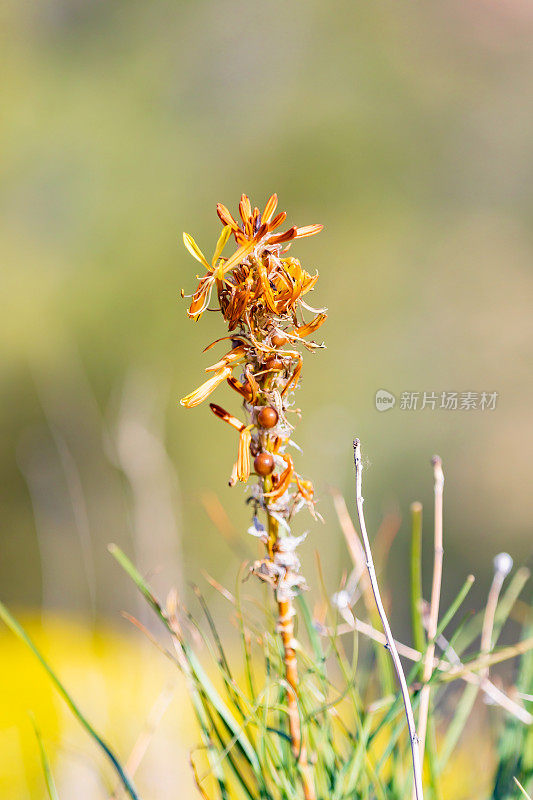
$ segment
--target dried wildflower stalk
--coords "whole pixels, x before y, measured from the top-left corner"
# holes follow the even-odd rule
[[[369,578],[386,639],[397,676],[404,705],[412,753],[414,793],[416,800],[423,800],[422,774],[419,747],[419,739],[417,733],[409,691],[395,641],[384,608],[377,580],[363,509],[364,499],[362,493],[362,464],[360,442],[358,438],[353,441],[356,482],[356,505]]]
[[[197,321],[206,310],[215,292],[219,309],[228,325],[229,334],[208,346],[206,350],[221,341],[228,340],[232,346],[222,358],[206,370],[210,377],[196,390],[181,400],[182,405],[193,408],[204,400],[224,381],[240,396],[244,410],[244,422],[214,403],[209,404],[212,412],[238,432],[237,458],[231,472],[230,485],[254,478],[250,488],[253,517],[249,532],[265,544],[265,556],[253,565],[253,573],[273,587],[278,609],[278,629],[283,647],[289,729],[293,753],[299,764],[305,799],[312,800],[315,796],[314,783],[301,730],[298,702],[298,671],[294,635],[294,597],[305,586],[296,549],[306,536],[292,536],[291,525],[297,512],[306,507],[315,519],[320,517],[316,511],[313,485],[297,472],[286,447],[293,444],[290,416],[300,412],[293,407],[302,367],[301,347],[312,350],[325,346],[306,339],[326,321],[326,309],[314,309],[302,299],[316,284],[318,273],[311,275],[287,252],[293,240],[317,234],[323,226],[292,227],[283,233],[276,233],[286,217],[285,211],[276,215],[277,195],[270,197],[263,212],[252,208],[248,196],[242,195],[239,207],[241,222],[237,222],[226,207],[218,204],[217,213],[224,226],[210,264],[190,235],[184,234],[185,247],[207,269],[193,295],[188,315]],[[238,247],[228,259],[222,256],[223,249],[232,235]],[[309,323],[303,319],[303,309],[315,314]],[[263,512],[264,522],[258,516]]]

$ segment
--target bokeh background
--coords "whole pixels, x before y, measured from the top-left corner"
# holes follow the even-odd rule
[[[215,314],[192,324],[178,290],[192,291],[197,266],[180,243],[184,229],[209,253],[218,235],[217,200],[234,209],[243,190],[260,206],[274,190],[293,224],[324,223],[324,233],[299,243],[296,254],[321,276],[311,304],[329,307],[330,316],[322,331],[328,349],[307,358],[299,403],[306,411],[296,436],[304,451],[299,465],[316,483],[326,525],[312,526],[305,559],[309,576],[313,574],[313,550],[319,549],[332,592],[348,560],[331,505],[330,486],[352,498],[351,438],[360,435],[366,456],[365,492],[371,529],[392,508],[402,516],[389,577],[397,631],[408,637],[405,596],[408,504],[421,499],[431,520],[431,454],[441,454],[446,471],[445,598],[453,596],[469,571],[478,577],[471,603],[484,600],[494,554],[505,548],[521,564],[531,556],[533,413],[533,272],[533,7],[521,0],[431,3],[343,2],[102,2],[62,0],[23,3],[7,0],[0,11],[2,45],[1,204],[1,491],[0,594],[23,617],[84,706],[124,753],[130,750],[152,705],[173,692],[172,704],[138,777],[147,797],[174,798],[176,785],[189,794],[188,748],[194,739],[181,684],[169,689],[166,667],[119,616],[124,607],[141,614],[137,597],[105,549],[109,541],[119,542],[163,593],[176,584],[186,598],[204,569],[233,586],[238,565],[250,553],[247,541],[235,539],[248,525],[241,489],[226,488],[236,440],[204,407],[185,411],[176,400],[198,385],[209,358],[201,349],[226,331]],[[43,785],[26,709],[33,708],[45,732],[63,797],[102,798],[112,785],[82,733],[71,722],[37,668],[5,631],[0,631],[0,797],[42,797]],[[376,390],[393,391],[498,391],[495,411],[375,410]]]

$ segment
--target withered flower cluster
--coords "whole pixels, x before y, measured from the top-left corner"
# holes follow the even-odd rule
[[[262,539],[267,547],[266,559],[255,566],[256,573],[276,587],[278,600],[291,597],[304,580],[298,574],[299,563],[294,550],[301,538],[291,536],[291,520],[303,506],[316,516],[313,484],[297,472],[288,448],[296,444],[291,440],[294,427],[291,421],[300,411],[294,407],[294,394],[299,382],[302,366],[301,347],[311,350],[325,346],[308,339],[326,320],[326,309],[313,309],[304,298],[315,286],[319,273],[312,275],[303,268],[299,260],[286,254],[293,240],[317,234],[323,226],[292,227],[280,234],[278,230],[286,218],[286,212],[276,213],[277,195],[270,196],[263,212],[251,207],[250,199],[243,193],[239,206],[241,223],[237,222],[225,206],[217,205],[218,216],[224,226],[210,264],[190,235],[184,234],[185,247],[207,269],[192,297],[188,315],[197,321],[207,309],[215,291],[218,301],[218,307],[228,324],[229,335],[215,341],[206,350],[225,339],[232,343],[229,351],[206,371],[210,377],[196,390],[181,400],[182,406],[193,407],[202,402],[223,382],[227,383],[243,400],[244,420],[238,419],[216,403],[209,404],[212,412],[238,432],[238,452],[229,483],[247,482],[252,474],[257,478],[251,488],[254,517],[250,532]],[[229,258],[222,257],[222,251],[232,235],[238,248]],[[266,511],[268,519],[266,528],[257,518],[259,509]],[[315,314],[307,323],[303,317],[303,310]]]

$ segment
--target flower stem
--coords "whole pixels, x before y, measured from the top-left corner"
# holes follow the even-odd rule
[[[296,654],[294,646],[294,618],[295,612],[291,598],[277,600],[278,613],[277,628],[280,635],[284,653],[285,678],[287,686],[286,697],[288,713],[289,731],[292,752],[299,765],[305,800],[315,800],[316,795],[311,767],[308,762],[306,747],[303,741],[298,703],[298,668]],[[268,513],[268,545],[269,555],[272,555],[276,548],[278,537],[278,522]]]

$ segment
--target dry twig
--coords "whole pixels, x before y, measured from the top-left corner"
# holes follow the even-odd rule
[[[390,652],[397,675],[404,705],[410,739],[413,766],[414,782],[414,789],[417,800],[423,800],[423,794],[421,764],[419,750],[419,742],[407,683],[394,638],[384,609],[378,584],[363,511],[361,450],[359,439],[355,439],[353,444],[356,479],[356,501],[358,518],[366,557],[366,564],[375,600],[387,640],[387,646]]]

